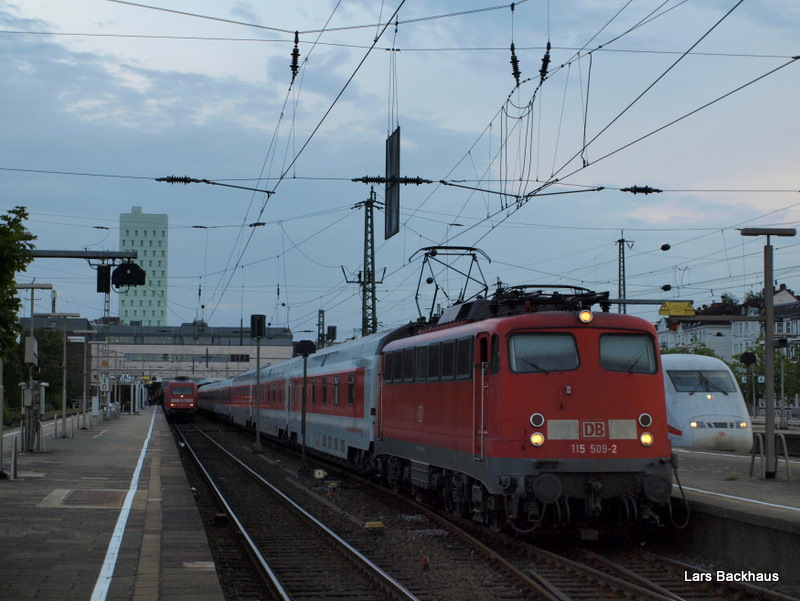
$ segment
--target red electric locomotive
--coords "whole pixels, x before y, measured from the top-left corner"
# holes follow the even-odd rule
[[[637,317],[587,310],[598,301],[607,306],[607,296],[578,289],[575,294],[528,292],[526,287],[500,291],[492,301],[482,299],[449,308],[432,328],[391,343],[384,348],[385,366],[377,415],[375,453],[382,474],[391,484],[408,487],[418,496],[435,499],[453,511],[489,524],[508,525],[520,532],[549,525],[573,524],[586,536],[594,536],[601,528],[653,518],[670,504],[673,462],[667,428],[664,392],[654,327]]]
[[[311,450],[346,462],[395,488],[484,523],[522,533],[569,524],[587,538],[624,524],[660,520],[669,509],[674,464],[667,429],[664,389],[655,331],[651,323],[633,316],[608,313],[608,295],[580,289],[518,287],[498,290],[491,299],[479,298],[450,307],[440,317],[326,348],[302,361],[301,357],[255,370],[200,388],[200,408],[252,429],[257,424],[264,435],[304,444]],[[305,430],[303,429],[303,383],[306,387]],[[260,403],[254,391],[261,380]],[[599,303],[603,312],[589,311]]]
[[[198,394],[198,388],[195,382],[186,377],[179,376],[167,383],[164,389],[163,407],[168,418],[175,420],[180,419],[188,421],[192,420],[197,412]]]

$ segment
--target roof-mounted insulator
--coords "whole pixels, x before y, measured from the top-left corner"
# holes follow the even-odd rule
[[[517,57],[515,53],[515,47],[513,41],[510,47],[511,53],[511,57],[510,62],[512,66],[512,73],[516,81],[517,86],[519,86],[521,73],[519,67],[519,62]]]
[[[550,55],[551,45],[549,41],[548,41],[545,54],[542,60],[542,65],[540,71],[540,84],[542,84],[548,73],[548,69],[550,61]]]
[[[291,68],[292,74],[292,83],[293,83],[299,70],[299,38],[299,34],[296,30],[294,38],[294,47],[291,54],[292,58]]]

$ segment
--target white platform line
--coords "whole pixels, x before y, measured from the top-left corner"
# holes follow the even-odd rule
[[[104,562],[91,598],[92,601],[105,601],[112,579],[122,542],[125,528],[135,494],[138,487],[138,481],[154,426],[155,418],[157,411],[153,411],[150,427],[142,448],[137,465],[131,480],[131,484],[126,496],[110,541]]]
[[[781,509],[786,509],[794,511],[800,511],[800,508],[765,502],[752,499],[739,497],[705,490],[683,486],[684,490],[696,492],[716,496],[733,500],[757,504],[763,506]],[[676,483],[673,487],[677,487]]]

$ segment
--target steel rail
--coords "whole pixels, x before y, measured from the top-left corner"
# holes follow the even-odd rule
[[[385,588],[389,594],[399,601],[421,601],[417,597],[396,580],[325,525],[252,469],[242,462],[229,451],[203,431],[196,427],[196,431],[204,436],[242,469],[270,491],[290,509],[304,518],[330,539],[335,542],[337,547],[341,551],[353,561],[365,568],[367,572]],[[188,448],[190,446],[182,431],[181,435]],[[245,534],[249,545],[253,541]],[[226,511],[230,510],[226,503]],[[240,527],[238,521],[236,527]],[[271,568],[268,573],[272,574]]]
[[[230,519],[234,522],[238,531],[242,535],[251,554],[263,572],[268,582],[274,589],[282,601],[292,601],[291,598],[283,587],[256,544],[247,532],[245,527],[236,515],[233,509],[229,504],[222,493],[211,475],[207,470],[184,435],[184,432],[178,429],[178,432],[186,448],[191,455],[196,465],[203,475],[219,501],[223,506]]]

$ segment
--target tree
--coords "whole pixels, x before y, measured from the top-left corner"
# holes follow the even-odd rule
[[[763,290],[761,290],[756,292],[752,291],[748,291],[745,295],[743,301],[743,305],[752,305],[759,306],[763,305],[764,301],[764,297]]]
[[[734,309],[741,307],[741,304],[737,297],[729,293],[722,293],[720,302],[725,306]]]
[[[18,313],[21,307],[21,300],[16,296],[15,279],[15,274],[26,269],[27,265],[33,260],[32,248],[35,237],[25,230],[23,223],[28,216],[24,207],[17,206],[0,218],[0,358],[5,357],[15,349],[17,341],[22,332],[19,324]]]
[[[0,218],[0,377],[4,381],[0,383],[0,435],[5,420],[4,401],[4,392],[6,376],[3,369],[3,359],[15,350],[17,341],[21,333],[18,317],[21,301],[16,295],[15,276],[16,272],[23,271],[32,260],[33,236],[24,229],[23,222],[28,216],[24,207],[17,206]],[[2,474],[2,466],[0,466],[0,474]]]
[[[661,348],[661,354],[691,354],[709,356],[722,360],[723,359],[704,343],[700,342],[696,342],[690,348],[684,347],[678,347],[667,349]]]

